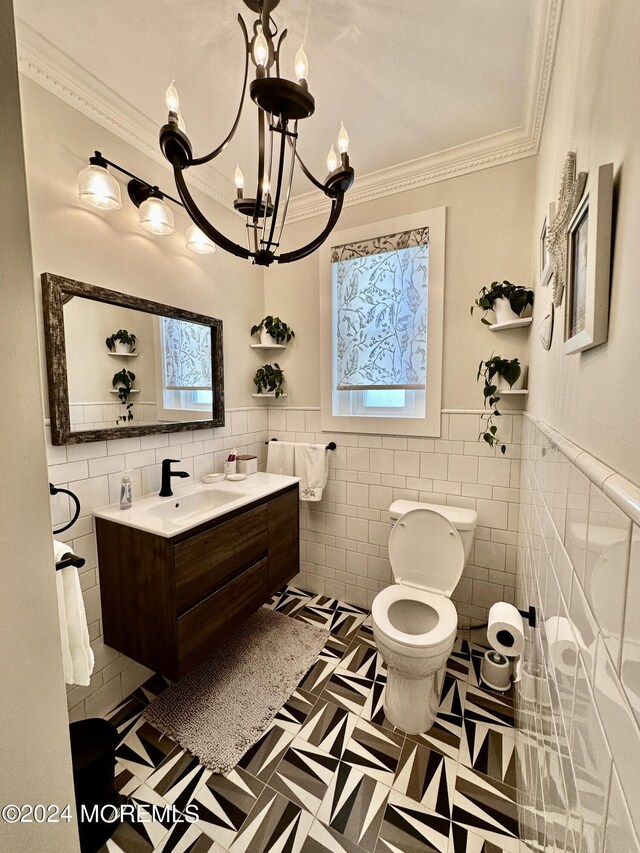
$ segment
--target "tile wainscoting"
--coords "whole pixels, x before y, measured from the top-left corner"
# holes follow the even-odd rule
[[[321,432],[319,409],[281,407],[276,404],[269,408],[269,436],[283,440],[320,443],[335,440],[338,449],[330,453],[330,472],[323,502],[301,504],[301,575],[293,582],[312,591],[370,609],[374,596],[392,581],[387,547],[390,530],[388,508],[395,499],[408,499],[477,509],[479,517],[473,548],[467,567],[452,597],[463,622],[486,620],[488,609],[497,600],[514,601],[517,565],[517,541],[522,413],[508,413],[500,418],[501,435],[508,446],[505,457],[479,442],[480,412],[453,409],[442,413],[441,435],[438,439]]]
[[[534,417],[524,415],[521,491],[521,524],[517,597],[519,608],[534,604],[540,613],[539,630],[529,629],[522,677],[517,694],[518,730],[517,739],[521,778],[519,788],[523,838],[542,850],[572,853],[637,853],[640,847],[640,619],[636,610],[640,603],[640,489]]]
[[[160,491],[161,460],[168,456],[182,459],[180,468],[196,478],[212,471],[222,471],[223,461],[235,445],[239,453],[257,454],[262,470],[266,459],[267,417],[266,406],[245,409],[227,410],[225,427],[213,429],[134,437],[64,446],[52,446],[49,426],[46,430],[50,482],[73,491],[81,502],[81,515],[73,527],[58,538],[70,544],[74,551],[86,561],[80,573],[91,643],[96,659],[95,669],[89,687],[67,686],[67,698],[71,720],[103,715],[149,677],[149,670],[104,644],[102,637],[101,607],[94,519],[92,513],[95,508],[118,500],[122,470],[130,469],[134,497]],[[51,498],[52,521],[58,528],[70,518],[69,498],[61,494]]]

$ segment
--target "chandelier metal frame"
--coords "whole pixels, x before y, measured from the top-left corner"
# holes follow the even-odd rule
[[[280,50],[288,30],[279,31],[270,14],[280,0],[244,0],[245,5],[259,15],[253,23],[251,39],[242,15],[238,14],[238,21],[243,36],[245,52],[244,78],[239,106],[232,127],[224,140],[208,154],[194,158],[190,139],[180,127],[181,119],[178,110],[169,109],[168,123],[161,128],[159,138],[161,150],[172,167],[177,190],[185,210],[194,223],[221,249],[259,265],[267,266],[274,262],[282,264],[299,260],[314,252],[327,238],[337,223],[342,210],[345,194],[353,184],[355,175],[346,150],[341,152],[339,161],[323,182],[318,180],[305,165],[297,149],[298,122],[312,115],[315,109],[315,102],[304,79],[294,82],[280,76]],[[256,68],[256,75],[249,85],[249,95],[258,108],[258,154],[257,185],[254,197],[244,198],[243,185],[238,186],[234,209],[246,217],[248,245],[244,247],[225,236],[208,220],[193,198],[185,180],[185,171],[212,161],[225,150],[237,131],[245,102],[250,59]],[[288,210],[296,161],[307,179],[332,202],[326,226],[313,240],[295,250],[277,254]],[[259,47],[266,43],[261,63],[256,61],[256,41],[262,37]],[[285,163],[289,149],[289,164]]]

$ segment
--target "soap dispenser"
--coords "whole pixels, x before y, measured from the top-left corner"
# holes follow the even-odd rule
[[[120,508],[123,510],[131,508],[132,504],[132,491],[131,476],[129,471],[126,469],[123,473],[120,486]]]

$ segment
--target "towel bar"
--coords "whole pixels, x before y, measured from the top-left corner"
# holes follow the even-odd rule
[[[61,560],[55,564],[55,569],[56,571],[60,570],[69,566],[74,566],[81,569],[85,564],[85,559],[74,555],[70,553],[69,554],[65,554]]]
[[[335,442],[332,441],[327,444],[325,449],[328,450],[335,450],[337,446]],[[277,438],[273,438],[269,441],[265,441],[265,445],[267,445],[272,441],[278,441],[278,439]]]

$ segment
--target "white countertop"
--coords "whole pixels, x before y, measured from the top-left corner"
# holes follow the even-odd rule
[[[301,478],[259,472],[247,476],[246,480],[236,481],[223,480],[212,484],[205,484],[201,480],[187,483],[172,481],[173,497],[162,497],[151,495],[134,499],[132,507],[122,511],[117,503],[93,510],[96,517],[134,528],[166,538],[170,538],[251,503],[299,482]]]

